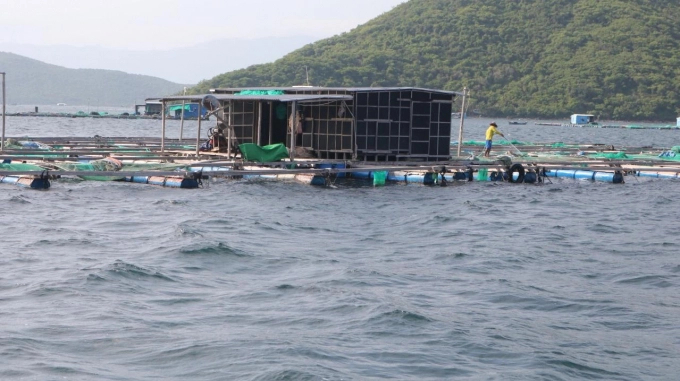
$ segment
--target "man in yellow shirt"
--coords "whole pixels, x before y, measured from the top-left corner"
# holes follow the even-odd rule
[[[492,142],[494,134],[495,135],[499,135],[505,138],[504,134],[497,130],[498,125],[494,122],[492,122],[486,132],[486,139],[484,157],[489,157],[490,151],[492,147]]]

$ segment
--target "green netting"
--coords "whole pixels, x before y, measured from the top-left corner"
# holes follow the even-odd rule
[[[236,95],[284,95],[284,91],[278,90],[244,90],[240,92],[235,94]]]
[[[623,152],[619,152],[617,153],[599,153],[591,155],[591,157],[597,158],[612,159],[625,159],[630,158]]]
[[[484,146],[485,144],[485,142],[481,141],[465,141],[464,140],[463,145],[469,145]]]
[[[565,143],[561,142],[559,142],[552,144],[551,147],[554,148],[564,148],[566,146]]]
[[[66,163],[54,164],[59,168],[65,171],[119,171],[122,167],[122,163],[118,160],[106,158],[106,159],[97,160],[91,161],[87,163]]]
[[[0,170],[9,171],[41,171],[45,170],[45,169],[39,166],[30,164],[18,163],[14,164],[10,163],[5,163],[7,164],[0,164]]]
[[[174,170],[180,168],[186,168],[186,165],[179,164],[161,163],[135,163],[133,164],[124,164],[121,170],[126,171],[159,170]]]
[[[275,162],[288,157],[289,153],[284,144],[275,144],[262,147],[251,143],[240,144],[239,147],[243,157],[246,161],[261,162],[261,163],[270,162]]]
[[[515,140],[507,141],[509,140],[500,140],[498,144],[503,145],[510,145],[508,144],[517,145],[528,145],[529,143],[519,141]]]
[[[680,155],[680,146],[676,146],[672,147],[671,151],[676,152],[674,153],[679,153]]]
[[[488,173],[488,169],[486,168],[482,168],[478,170],[478,181],[488,181],[489,178]]]
[[[373,185],[376,186],[381,186],[385,185],[388,174],[388,172],[386,171],[379,171],[377,172],[373,172]]]

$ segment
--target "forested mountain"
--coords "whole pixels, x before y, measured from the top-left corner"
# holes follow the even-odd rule
[[[7,103],[37,105],[63,103],[78,105],[120,106],[130,106],[143,101],[147,98],[174,94],[182,91],[184,86],[155,77],[129,74],[120,71],[85,69],[69,69],[35,60],[10,53],[0,52],[0,72],[6,72]]]
[[[680,3],[675,0],[412,0],[349,32],[308,45],[270,64],[252,66],[201,82],[193,91],[202,92],[215,87],[285,86],[304,84],[307,66],[312,84],[323,86],[414,86],[461,91],[465,85],[472,90],[472,106],[491,116],[563,117],[573,113],[592,113],[608,119],[674,119],[680,112]]]

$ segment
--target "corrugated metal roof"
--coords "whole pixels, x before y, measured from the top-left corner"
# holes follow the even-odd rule
[[[353,97],[349,95],[329,95],[295,94],[273,95],[246,95],[224,94],[207,94],[221,101],[237,100],[246,101],[267,101],[290,102],[338,101],[347,100],[353,100]],[[175,96],[162,98],[161,101],[170,102],[179,102],[183,101],[194,102],[201,102],[206,95],[185,95],[181,96]]]
[[[443,94],[462,96],[462,92],[449,91],[412,87],[328,87],[300,86],[298,87],[294,86],[292,87],[259,87],[237,88],[221,88],[211,89],[211,92],[227,91],[234,92],[245,90],[269,90],[292,91],[337,91],[360,92],[387,91],[422,91]]]

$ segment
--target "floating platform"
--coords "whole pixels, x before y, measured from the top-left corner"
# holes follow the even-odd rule
[[[661,130],[680,130],[680,126],[674,125],[639,125],[635,124],[627,125],[605,124],[582,124],[560,123],[550,123],[538,122],[534,125],[547,126],[565,127],[578,128],[598,128],[621,129]]]
[[[330,187],[338,180],[353,179],[369,181],[378,186],[390,183],[432,186],[443,186],[456,182],[505,182],[519,184],[539,184],[556,179],[565,179],[623,184],[627,176],[664,180],[680,178],[680,147],[654,149],[650,147],[616,147],[602,144],[584,145],[511,142],[500,141],[494,145],[491,158],[480,158],[483,142],[465,142],[462,149],[466,156],[439,162],[371,162],[351,160],[289,159],[268,163],[246,162],[239,156],[215,152],[200,152],[198,156],[188,142],[168,140],[164,142],[167,149],[160,148],[159,139],[143,138],[21,138],[34,144],[6,150],[0,157],[5,163],[0,165],[0,182],[17,185],[32,189],[50,189],[50,182],[65,177],[77,178],[82,180],[117,181],[182,189],[199,189],[205,179],[214,178],[249,180],[291,181],[315,186]]]

